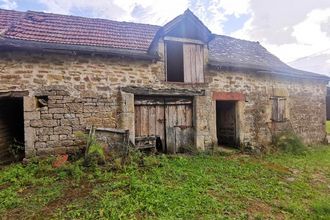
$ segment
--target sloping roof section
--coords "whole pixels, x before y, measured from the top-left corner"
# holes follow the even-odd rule
[[[61,15],[28,11],[21,18],[18,22],[7,29],[3,36],[4,37],[10,39],[62,44],[74,45],[95,46],[144,51],[147,51],[152,40],[159,27],[152,25],[127,22],[120,22],[102,19],[96,19],[72,16]],[[17,13],[13,11],[0,10],[0,17],[8,17],[8,20],[13,20],[8,15]]]
[[[213,35],[193,13],[189,10],[171,21],[163,27],[153,25],[128,22],[122,22],[93,18],[88,18],[29,11],[25,12],[20,12],[0,9],[0,46],[4,46],[24,48],[34,48],[64,50],[73,50],[90,52],[94,52],[98,51],[104,53],[145,57],[148,59],[156,57],[149,50],[153,41],[158,37],[160,32],[172,31],[172,26],[180,22],[181,18],[187,18],[191,20],[199,26],[209,41],[209,65],[217,67],[233,67],[253,69],[261,72],[287,75],[299,77],[303,77],[329,79],[328,77],[313,73],[297,70],[285,64],[269,52],[257,42],[246,41],[220,35]]]
[[[259,42],[255,42],[243,40],[221,35],[215,35],[214,39],[209,43],[209,65],[219,67],[233,67],[240,68],[257,70],[261,72],[276,73],[284,75],[298,76],[302,76],[316,78],[329,78],[326,76],[322,75],[305,71],[298,70],[291,67],[283,62],[277,57],[272,54],[263,47]]]
[[[9,28],[16,22],[20,19],[20,17],[24,16],[25,13],[23,12],[14,11],[8,10],[4,10],[0,9],[0,35],[6,31]]]

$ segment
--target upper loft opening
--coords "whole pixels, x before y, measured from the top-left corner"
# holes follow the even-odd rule
[[[167,59],[166,65],[167,81],[170,82],[184,82],[184,71],[183,50],[183,43],[179,42],[170,41],[166,43],[166,61]]]

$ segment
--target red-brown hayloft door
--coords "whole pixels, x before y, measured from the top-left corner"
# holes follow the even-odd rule
[[[163,152],[174,153],[180,152],[180,149],[185,146],[189,146],[193,144],[192,104],[192,100],[189,98],[165,97],[135,97],[135,130],[136,140],[146,139],[157,136],[158,137],[158,144]]]

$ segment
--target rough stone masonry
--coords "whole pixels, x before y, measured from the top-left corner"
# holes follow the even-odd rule
[[[113,58],[104,56],[81,56],[57,54],[47,54],[31,52],[9,52],[1,54],[0,63],[0,81],[2,91],[28,91],[29,95],[24,98],[24,119],[27,156],[73,152],[81,143],[74,133],[78,131],[85,131],[86,127],[94,125],[99,127],[129,129],[131,138],[134,139],[134,94],[123,92],[121,88],[130,85],[155,88],[159,89],[188,88],[192,85],[165,82],[164,75],[164,64],[162,60],[155,62],[130,59]],[[219,91],[230,92],[238,92],[245,95],[245,100],[239,102],[238,106],[240,129],[239,133],[241,144],[249,144],[257,146],[269,144],[271,140],[274,123],[270,120],[271,102],[270,98],[278,93],[287,97],[289,125],[306,143],[322,142],[325,136],[325,103],[326,89],[324,81],[257,74],[253,72],[233,72],[209,69],[206,73],[206,83],[194,85],[195,89],[205,89],[205,96],[195,96],[194,101],[195,142],[196,148],[203,149],[216,144],[215,101],[212,97],[213,92]],[[261,120],[257,121],[255,114],[261,114]],[[40,99],[46,101],[45,105],[40,104]]]

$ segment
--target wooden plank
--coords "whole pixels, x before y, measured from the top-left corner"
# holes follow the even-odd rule
[[[165,100],[165,104],[168,105],[187,105],[192,104],[192,99],[190,98],[166,98]]]
[[[205,82],[204,81],[204,55],[203,46],[199,45],[196,45],[196,76],[196,82],[201,83]]]
[[[196,45],[190,45],[190,52],[191,50],[190,54],[191,72],[191,81],[192,83],[196,83],[197,81],[196,64],[197,64],[196,61]]]
[[[128,93],[132,93],[139,96],[135,97],[137,98],[151,96],[163,96],[161,97],[174,96],[201,96],[205,95],[205,90],[201,89],[199,89],[193,88],[195,89],[179,88],[177,89],[173,88],[157,89],[150,87],[126,86],[128,87],[122,87],[121,90]]]
[[[285,99],[283,99],[279,98],[278,101],[278,120],[280,121],[284,121],[285,117]]]
[[[163,99],[159,98],[154,98],[150,99],[151,98],[147,99],[143,99],[139,100],[140,99],[135,100],[134,104],[137,105],[144,105],[142,106],[151,105],[162,105],[163,103]]]
[[[185,105],[186,111],[185,109],[186,124],[187,126],[191,126],[192,128],[193,124],[193,118],[192,105]]]
[[[192,83],[192,69],[193,63],[191,63],[191,49],[190,44],[183,44],[183,50],[184,74],[184,82],[187,83]]]
[[[177,105],[176,107],[177,117],[177,121],[176,126],[186,125],[185,107],[185,105]]]
[[[175,130],[175,126],[177,123],[176,107],[174,106],[167,105],[165,106],[166,116],[166,137],[167,149],[168,153],[176,153],[176,139]]]
[[[272,97],[272,120],[275,121],[280,122],[285,120],[285,105],[286,99],[281,97]]]
[[[148,135],[156,135],[156,107],[154,106],[148,106],[149,114],[149,130]]]
[[[189,83],[203,83],[204,81],[204,57],[203,46],[194,44],[185,43],[183,46],[184,64],[184,82]]]
[[[141,106],[135,106],[135,136],[141,136]]]
[[[165,125],[164,110],[165,112],[164,106],[156,106],[156,133],[160,138],[162,143],[163,149],[164,151],[165,145],[165,139],[164,141],[165,135]]]
[[[149,128],[149,112],[147,106],[142,106],[141,109],[141,136],[148,136]]]
[[[11,129],[8,123],[8,116],[5,115],[7,114],[4,114],[0,116],[0,123],[1,127],[0,134],[0,164],[3,164],[9,162],[12,158],[9,151],[9,147],[13,138],[11,132],[12,134]],[[3,107],[0,110],[3,111],[5,110],[3,105]]]

